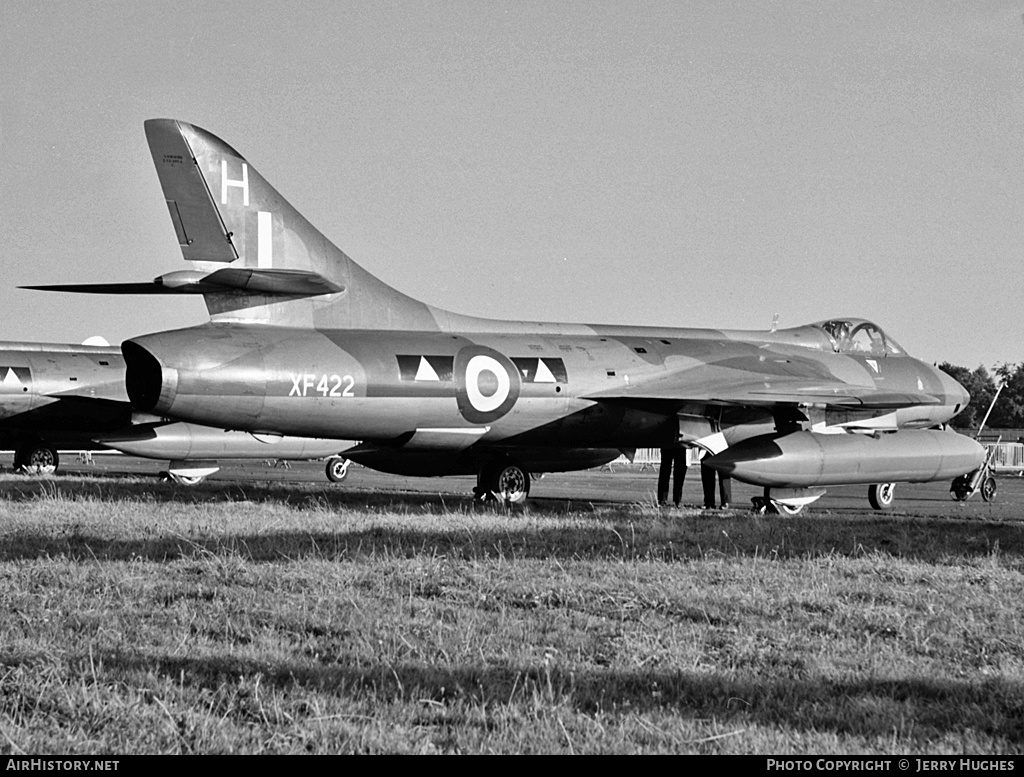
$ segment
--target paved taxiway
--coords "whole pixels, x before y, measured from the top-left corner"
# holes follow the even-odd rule
[[[221,470],[208,480],[215,481],[305,483],[354,493],[437,494],[468,498],[475,483],[474,477],[413,478],[386,474],[353,465],[345,482],[334,484],[327,480],[323,461],[292,462],[287,466],[274,466],[264,461],[224,462]],[[580,472],[548,474],[533,484],[530,500],[603,504],[655,504],[657,469],[618,465]],[[1011,474],[998,476],[999,490],[993,503],[984,503],[979,493],[964,503],[954,502],[949,495],[949,483],[898,484],[891,512],[920,517],[938,516],[979,520],[1024,521],[1024,479]],[[156,477],[165,463],[115,454],[95,453],[92,465],[76,462],[73,455],[64,455],[59,475],[91,475],[109,477],[124,475]],[[867,485],[829,488],[828,493],[804,511],[810,513],[872,512],[867,499]],[[684,507],[698,508],[703,504],[699,468],[690,468],[683,494]],[[761,489],[733,481],[733,509],[749,509],[751,497],[761,494]],[[10,472],[10,454],[0,454],[0,467]]]

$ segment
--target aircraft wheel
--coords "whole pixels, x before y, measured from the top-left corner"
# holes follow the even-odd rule
[[[752,511],[758,515],[774,515],[779,514],[779,510],[780,506],[768,497],[752,497]]]
[[[352,461],[342,457],[332,457],[328,459],[326,467],[326,477],[332,482],[341,482],[347,478],[348,470]]]
[[[510,464],[499,468],[496,479],[496,486],[495,491],[499,498],[507,504],[520,504],[525,501],[529,494],[530,480],[529,474],[517,465]]]
[[[489,498],[493,498],[507,505],[512,504],[521,504],[527,499],[530,488],[530,477],[528,473],[516,464],[501,464],[485,472],[482,487],[478,487],[475,491],[477,499],[485,500]]]
[[[170,478],[176,484],[189,487],[197,485],[205,480],[205,476],[192,476],[177,474],[172,472],[168,474]]]
[[[989,475],[982,480],[981,493],[982,498],[985,502],[989,502],[993,501],[997,493],[997,484],[996,480],[993,476]]]
[[[892,504],[894,500],[894,495],[895,483],[882,483],[869,486],[868,494],[869,502],[872,508],[876,510],[883,510],[889,508]]]
[[[954,479],[951,484],[950,490],[950,494],[953,499],[957,501],[965,501],[971,496],[970,475],[962,475]]]
[[[32,474],[53,474],[59,466],[59,456],[57,450],[45,442],[37,442],[24,445],[15,454],[15,469]]]

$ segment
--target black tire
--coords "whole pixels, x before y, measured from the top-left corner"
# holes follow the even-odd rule
[[[59,468],[59,455],[57,450],[47,443],[43,442],[33,442],[23,446],[15,453],[15,469],[30,474],[53,474]]]
[[[895,483],[883,483],[879,484],[873,484],[869,486],[868,494],[869,502],[872,508],[876,510],[884,510],[889,508],[893,504],[894,496]]]
[[[327,462],[325,471],[328,479],[332,482],[338,483],[344,481],[347,477],[349,468],[351,461],[342,457],[331,457]]]
[[[962,475],[954,479],[951,484],[950,491],[951,498],[957,501],[965,501],[971,496],[970,475]]]
[[[530,474],[519,466],[510,462],[489,467],[482,472],[480,478],[481,484],[474,492],[478,501],[485,501],[493,499],[505,505],[518,504],[524,503],[529,494],[530,486]]]
[[[981,493],[982,499],[986,502],[990,502],[995,499],[997,492],[997,481],[993,476],[987,475],[984,479],[981,486]]]
[[[510,464],[499,468],[496,480],[495,492],[501,500],[507,504],[521,504],[528,498],[530,487],[530,477],[528,473],[517,465]]]

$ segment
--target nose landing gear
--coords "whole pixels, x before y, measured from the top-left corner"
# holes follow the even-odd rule
[[[329,480],[336,483],[344,481],[347,477],[349,468],[352,461],[343,457],[336,456],[328,459],[326,466],[326,475]]]
[[[952,480],[950,491],[951,498],[957,501],[965,501],[980,490],[982,498],[986,503],[994,500],[997,494],[997,481],[991,473],[991,468],[988,459],[985,464],[977,470]]]
[[[995,499],[997,492],[997,482],[993,474],[992,462],[995,451],[995,446],[989,448],[983,464],[978,469],[954,479],[951,484],[950,491],[951,498],[957,501],[965,501],[979,491],[984,502],[990,502]]]

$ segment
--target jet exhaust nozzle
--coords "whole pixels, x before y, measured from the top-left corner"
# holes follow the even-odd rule
[[[230,330],[222,327],[197,327],[135,338],[121,344],[126,367],[125,385],[129,400],[140,411],[213,427],[254,431],[276,428],[260,421],[267,392],[268,377],[259,343],[252,337],[233,337]],[[287,386],[286,379],[282,378],[277,384]]]
[[[176,392],[178,375],[175,369],[166,367],[145,348],[131,341],[121,344],[126,366],[126,389],[130,402],[141,411],[160,414],[170,411]]]

